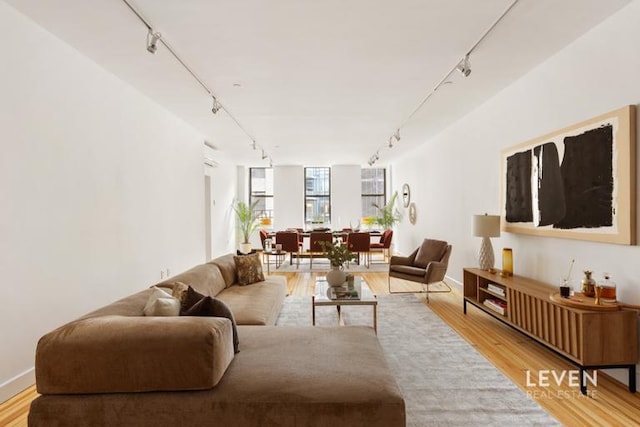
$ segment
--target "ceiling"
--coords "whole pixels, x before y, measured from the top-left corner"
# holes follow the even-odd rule
[[[212,98],[160,43],[154,56],[146,51],[147,28],[122,0],[5,0],[9,4],[197,129],[211,145],[215,146],[219,157],[254,166],[294,164],[314,165],[365,164],[377,151],[382,164],[430,139],[629,2],[624,0],[520,0],[470,54],[471,74],[466,78],[454,69],[514,0],[320,0],[128,0],[131,5],[143,16],[222,103],[224,110],[212,115]],[[401,139],[391,149],[387,143],[398,127]],[[252,139],[260,148],[252,150]],[[261,148],[269,158],[262,160]]]

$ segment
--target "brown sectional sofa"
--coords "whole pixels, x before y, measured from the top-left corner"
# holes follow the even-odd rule
[[[40,340],[36,353],[36,384],[40,396],[32,403],[29,415],[29,427],[94,426],[354,426],[405,426],[404,398],[388,368],[374,331],[367,327],[319,328],[309,326],[293,327],[274,326],[286,295],[286,282],[283,276],[266,276],[265,281],[243,286],[237,285],[233,255],[226,255],[191,269],[156,286],[172,287],[175,282],[187,283],[200,293],[221,299],[232,309],[238,325],[240,352],[234,355],[231,323],[228,319],[215,317],[145,317],[142,312],[151,292],[147,289],[90,313],[47,334]]]

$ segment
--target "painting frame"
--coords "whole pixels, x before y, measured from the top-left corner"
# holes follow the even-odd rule
[[[501,228],[505,232],[629,245],[636,245],[636,105],[629,105],[502,150],[501,155],[501,180],[500,184]],[[589,191],[580,192],[582,199],[579,205],[570,193],[575,192],[572,180],[588,182],[590,167],[584,167],[572,172],[570,167],[565,166],[581,156],[580,149],[585,153],[582,157],[596,157],[586,149],[595,147],[604,147],[611,159],[609,164],[608,156],[600,156],[600,165],[610,176],[598,169],[595,175],[608,185],[593,184],[594,192],[605,191],[605,197],[600,194],[593,204],[585,203],[585,197],[589,197]],[[585,212],[585,206],[593,206],[605,215],[594,222],[566,221],[571,212]],[[597,134],[607,135],[598,139]],[[582,166],[590,165],[584,160]],[[531,216],[527,210],[531,206]],[[603,198],[608,204],[602,204]],[[571,172],[576,178],[570,177]]]

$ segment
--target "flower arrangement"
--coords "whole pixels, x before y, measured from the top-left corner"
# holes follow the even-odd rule
[[[332,267],[342,267],[345,262],[355,260],[355,254],[348,250],[347,246],[342,244],[339,240],[334,241],[333,243],[327,242],[319,242],[323,249],[324,250],[323,255],[328,258],[330,262]]]

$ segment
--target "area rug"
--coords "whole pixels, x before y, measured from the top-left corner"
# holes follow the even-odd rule
[[[378,295],[378,337],[390,366],[404,395],[407,414],[407,426],[555,426],[560,424],[497,369],[419,300],[413,295]],[[288,296],[278,320],[277,325],[311,325],[311,297]],[[372,325],[372,309],[368,306],[344,306],[343,311],[346,324]],[[316,311],[316,323],[320,326],[337,326],[337,317],[335,307],[318,307]]]

